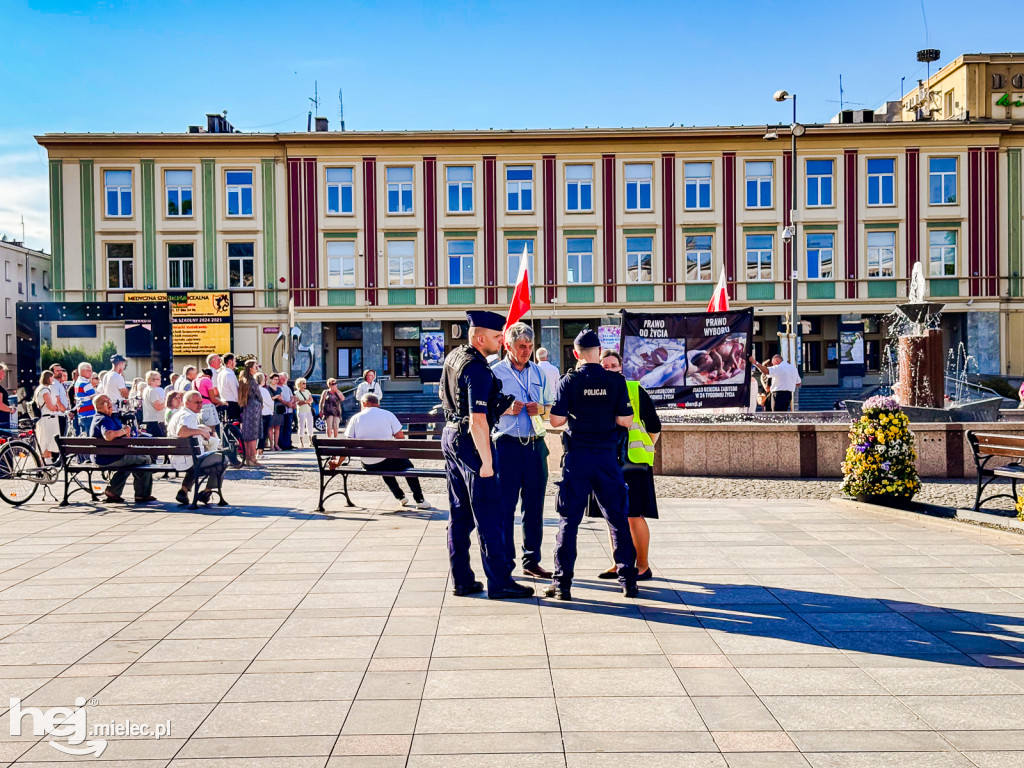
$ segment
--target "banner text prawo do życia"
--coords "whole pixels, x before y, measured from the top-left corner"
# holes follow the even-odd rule
[[[621,349],[625,378],[637,381],[646,389],[656,405],[677,405],[688,408],[746,407],[749,402],[751,372],[748,360],[753,328],[753,308],[717,313],[653,314],[622,313]]]

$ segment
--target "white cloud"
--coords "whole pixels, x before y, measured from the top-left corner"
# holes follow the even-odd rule
[[[0,233],[20,240],[22,233],[22,217],[24,217],[24,229],[26,244],[30,247],[50,252],[49,209],[48,179],[44,176],[14,176],[2,175],[0,179]]]
[[[46,153],[24,134],[17,136],[0,134],[0,233],[20,240],[22,236],[22,216],[24,220],[24,232],[26,243],[29,247],[50,251],[49,208],[49,195]]]

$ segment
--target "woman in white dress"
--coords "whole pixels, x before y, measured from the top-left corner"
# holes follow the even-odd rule
[[[58,414],[66,410],[54,388],[60,384],[54,384],[53,372],[48,370],[43,372],[40,378],[40,384],[34,395],[34,400],[40,411],[40,417],[36,424],[35,433],[38,447],[42,452],[42,459],[49,459],[58,452],[56,438],[59,433],[59,423]]]

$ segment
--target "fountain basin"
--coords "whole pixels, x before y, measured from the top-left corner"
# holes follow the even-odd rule
[[[972,422],[991,422],[998,421],[1000,417],[999,411],[1004,401],[1002,397],[992,397],[955,404],[947,408],[938,408],[903,406],[902,410],[908,417],[911,423],[949,423]],[[860,418],[864,401],[846,400],[845,404],[850,415],[856,419]]]
[[[944,307],[944,303],[926,302],[914,302],[897,305],[896,310],[909,321],[916,325],[929,325],[934,318],[936,318]]]

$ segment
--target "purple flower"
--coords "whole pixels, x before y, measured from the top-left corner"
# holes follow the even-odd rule
[[[868,447],[868,444],[860,444],[856,446],[856,450],[861,454],[865,453]]]
[[[864,402],[862,409],[865,413],[870,410],[897,411],[901,410],[899,403],[894,398],[877,395],[870,398]]]
[[[890,462],[886,461],[881,464],[881,468],[885,471],[887,472],[890,470],[891,464]]]

